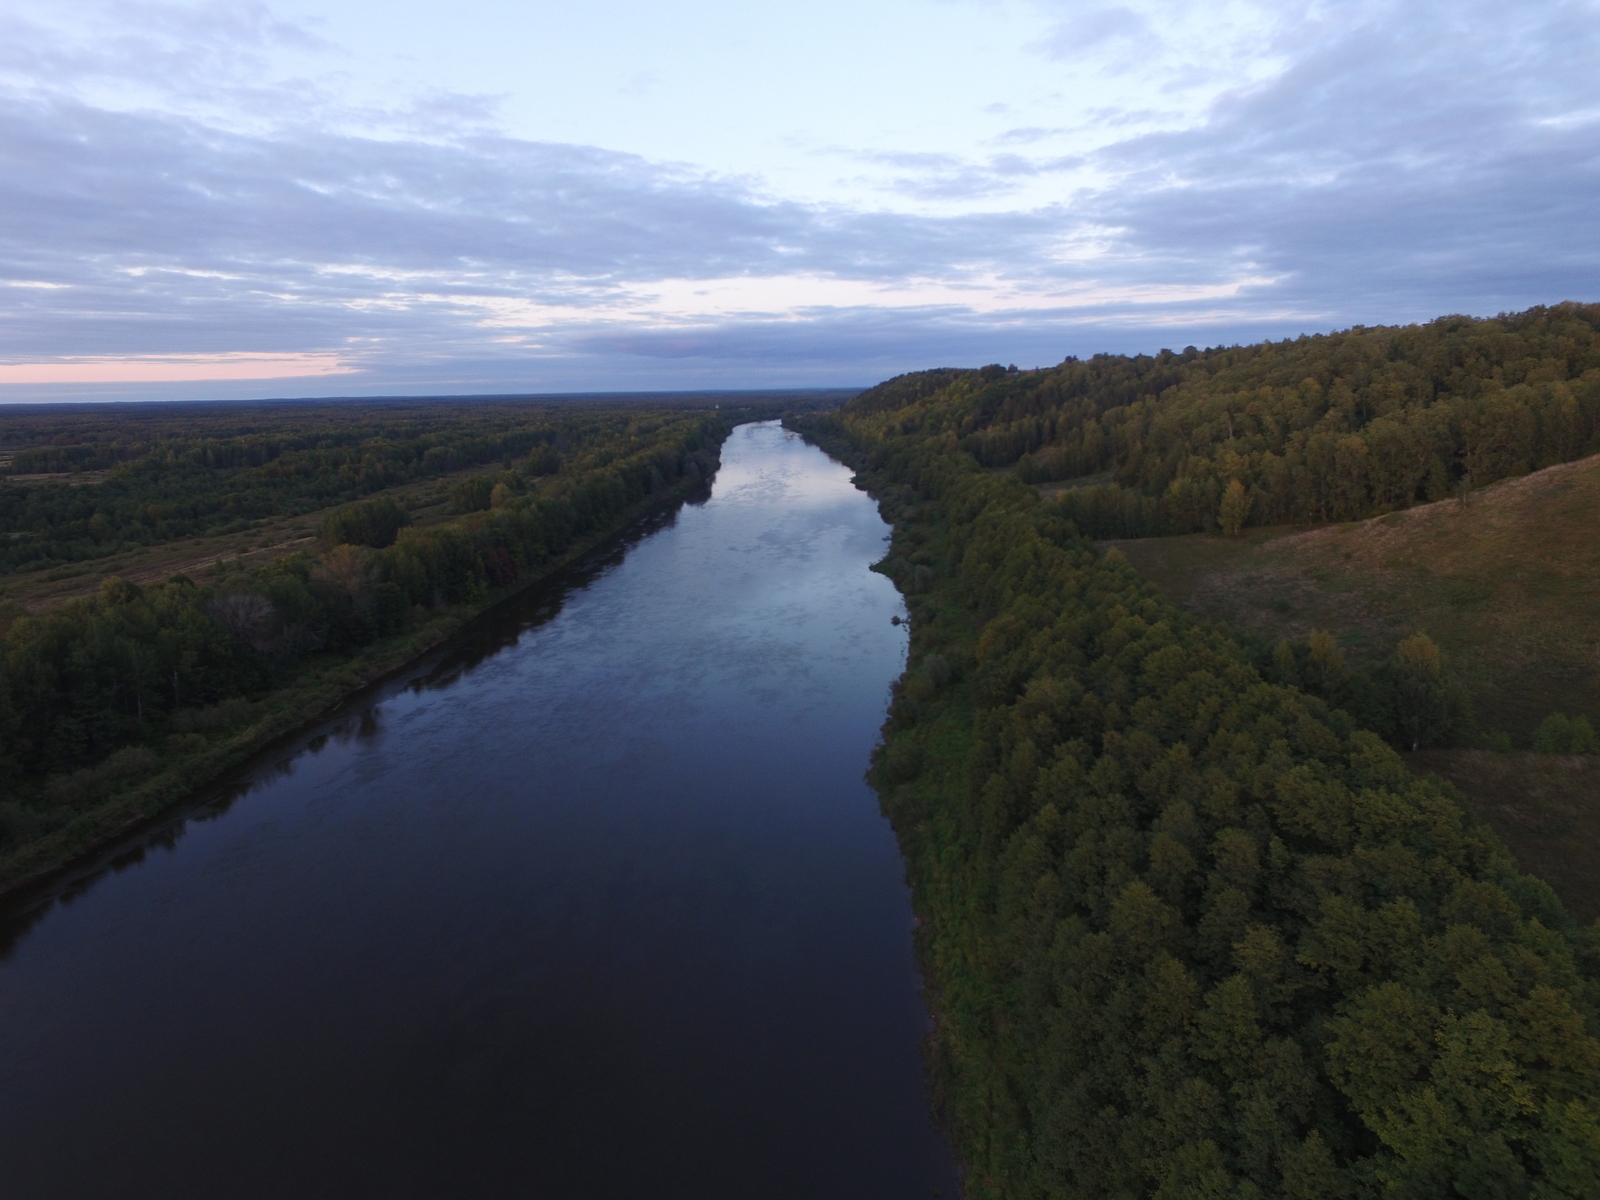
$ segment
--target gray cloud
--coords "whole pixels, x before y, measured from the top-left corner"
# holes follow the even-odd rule
[[[1283,279],[1260,299],[1346,320],[1377,320],[1595,296],[1600,289],[1600,210],[1592,203],[1600,177],[1600,119],[1549,120],[1595,99],[1590,79],[1600,78],[1600,43],[1592,5],[1555,4],[1494,26],[1489,9],[1479,10],[1481,35],[1465,46],[1444,44],[1441,11],[1420,12],[1411,21],[1324,31],[1291,68],[1266,85],[1226,98],[1203,129],[1131,139],[1102,151],[1100,161],[1123,178],[1123,188],[1091,198],[1078,211],[1116,229],[1120,252],[1173,274],[1204,277],[1225,261]],[[1548,67],[1564,59],[1565,76]]]
[[[1144,18],[1133,10],[1120,6],[1100,9],[1076,15],[1056,25],[1038,47],[1050,57],[1059,60],[1071,60],[1086,51],[1113,41],[1152,40],[1152,31]]]
[[[608,302],[619,288],[668,279],[802,272],[888,282],[914,275],[961,277],[961,262],[1023,259],[1043,245],[1052,223],[1034,213],[935,220],[803,206],[758,196],[737,183],[600,149],[476,137],[445,144],[322,134],[251,136],[160,116],[106,112],[70,100],[0,97],[0,202],[9,218],[0,230],[0,278],[59,286],[5,289],[0,351],[4,356],[338,348],[354,338],[480,338],[476,315],[452,311],[452,301],[486,296],[583,306]]]
[[[980,160],[951,155],[877,155],[904,194],[934,200],[1006,197],[1025,182],[1088,166],[1113,183],[1025,210],[935,216],[800,203],[768,195],[751,183],[592,147],[526,142],[492,133],[493,98],[436,96],[384,115],[386,135],[331,132],[338,124],[305,119],[250,131],[198,116],[108,110],[60,90],[16,83],[0,94],[0,281],[54,286],[0,286],[0,361],[103,354],[337,351],[363,367],[344,390],[481,390],[857,382],[932,363],[1001,360],[1032,366],[1073,353],[1225,341],[1600,296],[1600,22],[1595,4],[1557,1],[1505,9],[1484,5],[1367,7],[1280,28],[1273,48],[1289,65],[1268,81],[1223,97],[1199,126],[1118,139],[1083,157],[1052,157],[1032,129],[1001,136],[1007,153]],[[884,285],[916,280],[1114,289],[1090,305],[1049,301],[990,312],[953,305],[827,307],[639,325],[615,318],[617,298],[660,281],[801,273]],[[295,113],[286,86],[238,69],[296,31],[278,27],[264,8],[226,6],[189,28],[185,10],[156,8],[138,48],[58,46],[36,30],[21,32],[48,52],[33,68],[88,79],[148,50],[162,71],[166,45],[196,43],[203,51],[173,76],[196,95],[221,76],[260,90],[265,113]],[[485,325],[484,299],[564,305],[578,314],[548,327]],[[332,381],[204,386],[209,393],[306,394]],[[1246,278],[1268,281],[1186,300],[1172,288],[1215,289]],[[0,69],[15,69],[17,50],[0,27]],[[1105,17],[1097,37],[1117,38],[1120,18]]]

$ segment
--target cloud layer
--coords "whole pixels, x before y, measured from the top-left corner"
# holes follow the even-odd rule
[[[0,399],[55,395],[74,385],[21,381],[78,378],[89,395],[126,359],[124,394],[149,394],[165,360],[175,380],[192,380],[204,356],[254,356],[273,384],[218,383],[211,392],[506,390],[857,383],[930,364],[1000,360],[1035,366],[1075,353],[1233,340],[1600,296],[1600,9],[1590,2],[1519,6],[1371,4],[1312,11],[1274,25],[1259,55],[1273,70],[1217,96],[1197,121],[1120,136],[1112,119],[1094,147],[1066,156],[1051,131],[1018,127],[984,152],[869,154],[875,173],[856,202],[785,199],[759,180],[597,147],[534,141],[494,131],[491,105],[475,97],[414,97],[391,113],[354,115],[308,84],[303,102],[261,60],[278,43],[316,47],[313,36],[258,5],[148,6],[137,38],[87,43],[14,22],[0,72]],[[1074,10],[1018,52],[1115,72],[1160,23],[1156,10]],[[165,93],[151,70],[151,41],[206,50],[176,65]],[[285,355],[346,373],[283,379]]]

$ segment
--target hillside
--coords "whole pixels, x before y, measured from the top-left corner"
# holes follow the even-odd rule
[[[1413,638],[1375,672],[1347,671],[1331,639],[1276,649],[1185,612],[1121,555],[1100,548],[1085,534],[1161,532],[1212,482],[1210,505],[1189,508],[1194,527],[1249,528],[1252,518],[1339,494],[1352,517],[1427,499],[1420,491],[1382,498],[1349,464],[1379,420],[1438,432],[1423,468],[1472,500],[1492,467],[1505,479],[1591,451],[1596,430],[1595,310],[1568,306],[1484,322],[1450,319],[1427,326],[1142,359],[1098,359],[1027,374],[999,367],[903,377],[793,425],[854,465],[896,528],[881,569],[902,589],[912,616],[911,660],[894,696],[872,777],[905,853],[919,924],[919,955],[937,1014],[932,1060],[972,1197],[1166,1197],[1593,1196],[1600,1164],[1600,927],[1584,928],[1447,786],[1407,771],[1402,755],[1328,699],[1350,693],[1408,747],[1434,734],[1454,701],[1432,643]],[[1045,501],[1041,452],[1099,439],[1111,445],[1061,468],[1077,486]],[[1582,436],[1566,437],[1544,418],[1558,393],[1572,400]],[[1535,664],[1571,648],[1535,638],[1523,652]],[[1320,356],[1328,370],[1313,391],[1292,381]],[[1490,431],[1489,415],[1529,437],[1509,443]],[[1375,622],[1370,655],[1395,631]]]
[[[984,467],[1012,470],[1026,483],[1073,482],[1062,498],[1080,531],[1099,537],[1179,534],[1227,527],[1349,520],[1432,501],[1600,450],[1600,306],[1566,304],[1481,320],[1455,316],[1402,328],[1362,328],[1286,341],[1139,356],[1100,355],[1032,373],[994,366],[954,379],[933,371],[892,381],[873,404],[900,403],[921,384],[942,389],[903,410],[921,431],[953,435],[963,451]]]
[[[1507,731],[1517,745],[1528,746],[1537,723],[1552,710],[1584,715],[1600,723],[1600,455],[1499,483],[1461,500],[1442,501],[1366,520],[1305,530],[1261,527],[1236,538],[1203,535],[1111,541],[1135,566],[1189,611],[1256,632],[1267,640],[1304,641],[1314,627],[1333,631],[1355,664],[1383,659],[1406,636],[1422,628],[1439,644],[1472,695],[1480,729]]]

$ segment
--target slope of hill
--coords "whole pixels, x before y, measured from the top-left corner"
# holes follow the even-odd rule
[[[1100,551],[1084,536],[1082,487],[1048,503],[1031,487],[1014,426],[1038,417],[1040,445],[1088,435],[1092,414],[1069,412],[1067,389],[1083,383],[1152,436],[1128,438],[1116,475],[1187,418],[1166,396],[1200,353],[1181,363],[1110,359],[1021,376],[1000,367],[899,378],[832,412],[792,423],[855,466],[896,527],[882,570],[903,590],[913,618],[910,662],[896,690],[872,776],[904,850],[920,921],[919,952],[938,1017],[933,1059],[972,1197],[1593,1196],[1600,1166],[1600,929],[1580,927],[1543,882],[1520,873],[1501,842],[1438,782],[1408,774],[1398,753],[1317,696],[1257,668],[1257,653],[1223,626],[1187,615],[1121,556]],[[1595,382],[1593,311],[1562,308],[1496,323],[1444,322],[1419,330],[1354,332],[1344,342],[1395,347],[1390,363],[1423,372],[1427,392],[1388,394],[1397,421],[1435,409],[1446,415],[1439,464],[1479,483],[1487,442],[1471,430],[1481,403],[1536,435],[1526,458],[1503,464],[1511,477],[1579,443],[1539,443],[1544,393],[1519,374],[1532,333],[1570,319],[1584,326],[1584,351],[1560,359],[1561,387]],[[1315,434],[1262,449],[1316,494],[1340,485],[1350,459],[1291,459]],[[1407,350],[1485,335],[1492,352],[1451,370],[1418,367]],[[1283,358],[1296,371],[1317,346],[1212,351],[1213,367]],[[1139,492],[1137,473],[1119,482],[1132,516],[1170,517],[1171,494]],[[1229,479],[1208,520],[1242,525],[1255,496]],[[1433,703],[1410,683],[1393,691],[1394,705]],[[1055,391],[1054,426],[1024,409]],[[1180,377],[1140,393],[1157,368]],[[1171,443],[1196,445],[1198,425]]]
[[[1571,913],[1582,922],[1600,919],[1600,770],[1600,756],[1537,754],[1525,751],[1506,753],[1469,749],[1433,749],[1407,756],[1412,771],[1422,774],[1436,774],[1462,790],[1475,813],[1482,817],[1511,851],[1522,869],[1548,882]]]
[[[995,366],[954,379],[929,371],[889,382],[871,403],[900,406],[923,432],[945,432],[984,467],[1014,469],[1024,481],[1098,483],[1069,492],[1064,499],[1081,531],[1100,537],[1176,534],[1228,526],[1353,519],[1455,495],[1460,491],[1600,450],[1600,305],[1565,304],[1482,320],[1456,316],[1405,328],[1362,328],[1290,341],[1133,357],[1101,355],[1038,372],[1017,373]],[[943,389],[905,406],[919,387]]]
[[[1401,639],[1422,628],[1438,643],[1473,696],[1480,729],[1508,731],[1517,745],[1528,746],[1538,721],[1554,710],[1584,715],[1600,723],[1600,455],[1499,483],[1462,501],[1444,501],[1357,522],[1304,530],[1262,527],[1237,538],[1197,535],[1111,542],[1142,572],[1191,612],[1257,632],[1267,640],[1303,641],[1314,627],[1333,631],[1355,663],[1386,658]]]

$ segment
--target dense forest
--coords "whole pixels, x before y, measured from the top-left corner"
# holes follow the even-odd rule
[[[1450,318],[1418,329],[1364,330],[1276,345],[1077,363],[1027,375],[998,367],[899,377],[844,406],[790,423],[856,468],[896,527],[884,564],[912,611],[911,661],[896,690],[872,776],[909,862],[924,973],[936,1015],[935,1082],[975,1198],[1592,1197],[1600,1184],[1600,928],[1581,929],[1443,784],[1421,779],[1347,707],[1349,680],[1330,643],[1281,648],[1265,660],[1224,628],[1191,619],[1091,535],[1110,531],[1081,495],[1045,500],[1031,482],[1107,471],[1138,532],[1218,524],[1229,486],[1238,479],[1251,520],[1354,516],[1593,450],[1600,385],[1595,309],[1566,306],[1487,321]],[[1425,637],[1404,644],[1381,684],[1401,743],[1450,715],[1435,650]]]
[[[139,585],[114,575],[103,579],[96,594],[37,611],[0,602],[0,855],[62,829],[121,791],[237,735],[271,706],[272,698],[451,613],[468,613],[641,511],[704,486],[716,469],[729,418],[715,411],[651,410],[625,406],[440,405],[393,408],[353,405],[256,409],[211,416],[225,436],[186,415],[148,411],[114,425],[124,439],[28,446],[29,434],[49,428],[51,417],[13,417],[5,423],[14,480],[0,483],[0,506],[10,524],[11,571],[95,555],[109,545],[168,538],[253,515],[324,510],[316,543],[258,566],[220,559],[206,571]],[[451,473],[439,482],[447,514],[419,525],[384,486]],[[93,482],[27,479],[41,468],[103,469],[110,472]]]
[[[899,433],[950,436],[983,467],[1012,469],[1026,483],[1070,482],[1063,500],[1079,529],[1098,537],[1129,537],[1303,521],[1349,520],[1461,494],[1466,489],[1600,451],[1600,306],[1568,304],[1483,320],[1455,316],[1406,328],[1363,328],[1283,342],[1131,357],[1102,355],[1040,371],[926,372],[881,385],[870,402],[878,413],[898,412]]]

